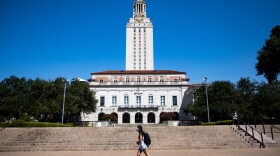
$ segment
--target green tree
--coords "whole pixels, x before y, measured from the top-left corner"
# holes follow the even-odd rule
[[[79,81],[78,79],[74,79],[71,81],[71,85],[68,86],[66,92],[67,93],[66,96],[65,111],[66,119],[69,120],[78,120],[78,118],[82,112],[86,113],[95,112],[97,100],[94,98],[95,96],[94,92],[89,89],[89,85],[87,82]]]
[[[51,98],[56,97],[51,95],[52,87],[52,83],[51,81],[47,81],[37,78],[32,82],[31,87],[32,92],[30,98],[32,99],[30,104],[29,105],[28,114],[38,121],[48,121],[52,115],[58,107],[56,105],[59,105],[59,101],[54,102],[54,99]],[[56,104],[54,105],[51,105],[51,103],[55,103]],[[53,93],[53,95],[57,95],[57,93]]]
[[[19,78],[15,76],[11,76],[10,78],[7,78],[0,82],[0,121],[8,121],[12,119],[16,119],[23,118],[36,120],[41,121],[46,121],[61,122],[63,95],[64,91],[63,88],[66,81],[67,88],[66,92],[65,113],[65,118],[69,120],[69,121],[73,121],[73,117],[79,118],[81,112],[89,113],[95,111],[97,101],[94,96],[94,92],[90,91],[89,84],[84,82],[80,82],[76,79],[71,82],[71,84],[68,83],[65,78],[58,77],[53,81],[46,81],[38,78],[34,80],[23,78]]]
[[[277,80],[277,77],[280,71],[280,26],[279,24],[278,26],[276,26],[272,29],[270,37],[267,41],[266,39],[265,45],[262,48],[262,49],[258,51],[257,59],[258,61],[255,67],[257,71],[257,75],[264,75],[270,84],[273,82],[271,81]]]
[[[198,89],[194,90],[194,92],[195,100],[193,105],[189,105],[184,111],[186,114],[190,113],[195,116],[200,120],[208,121],[207,120],[207,109],[206,102],[205,87],[203,86],[199,87]]]
[[[235,89],[233,84],[227,81],[216,81],[214,82],[208,86],[208,97],[209,105],[210,117],[211,121],[215,121],[228,119],[232,119],[231,114],[235,112],[237,109],[236,94]],[[191,113],[194,115],[197,114],[200,119],[206,121],[207,121],[207,107],[206,103],[205,86],[201,86],[196,92],[197,97],[193,105],[190,105],[184,112]]]
[[[236,98],[238,105],[237,109],[238,117],[241,119],[247,119],[247,117],[255,115],[254,108],[256,105],[256,95],[257,87],[258,83],[255,81],[252,82],[248,77],[246,78],[240,78],[240,79],[237,83],[236,87],[237,99]]]
[[[270,118],[271,119],[280,119],[280,85],[279,81],[275,81],[271,84],[261,83],[262,84],[258,85],[258,91],[256,97],[257,104],[255,108],[254,106],[254,110],[258,117],[262,119]]]
[[[28,105],[30,101],[30,99],[29,95],[31,92],[30,88],[31,80],[27,80],[26,78],[19,78],[15,76],[11,76],[10,78],[7,78],[3,80],[0,84],[0,94],[1,104],[0,102],[1,113],[0,115],[3,120],[9,120],[13,118],[18,119],[22,117],[26,116],[26,113]]]

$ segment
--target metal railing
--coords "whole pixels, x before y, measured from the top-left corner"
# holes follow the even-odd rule
[[[258,119],[259,121],[260,124],[261,122],[263,133],[266,134],[266,130],[265,125],[270,125],[270,127],[271,139],[274,140],[274,134],[273,129],[278,129],[280,132],[280,128],[277,127],[270,123],[268,123],[264,120],[262,119]],[[253,115],[254,119],[254,124],[256,130],[257,127],[257,118],[254,116]],[[249,121],[248,122],[249,124]]]
[[[238,125],[237,125],[239,129],[241,129],[245,132],[245,136],[249,136],[251,137],[259,143],[260,143],[260,146],[264,148],[265,148],[264,140],[263,137],[264,133],[260,132],[256,129],[251,126],[245,122],[239,119],[238,120]],[[243,129],[241,125],[245,126],[244,127],[244,129]],[[260,138],[256,137],[259,136],[260,136]],[[239,123],[241,122],[242,124]]]
[[[272,140],[274,140],[273,129],[274,128],[279,130],[280,132],[280,128],[276,127],[273,125],[270,126]]]

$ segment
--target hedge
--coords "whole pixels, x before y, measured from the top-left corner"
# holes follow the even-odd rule
[[[57,123],[41,122],[29,122],[22,120],[17,120],[13,122],[10,122],[7,126],[7,123],[5,122],[0,122],[0,127],[73,127],[73,124],[61,124]]]
[[[201,123],[201,125],[232,125],[233,124],[233,120],[225,120],[221,121],[213,122]]]

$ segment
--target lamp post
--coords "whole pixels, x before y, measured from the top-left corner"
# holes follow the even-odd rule
[[[83,118],[81,118],[83,126],[84,128],[86,118],[85,114],[82,109],[82,113],[81,111]],[[89,81],[85,80],[81,78],[76,78],[76,80],[78,80],[80,82],[84,82],[89,84]]]
[[[62,119],[61,123],[63,124],[64,116],[64,109],[65,101],[66,87],[66,83],[65,81],[64,88],[64,93],[63,100],[62,113]]]
[[[66,86],[68,81],[67,79],[64,85],[64,94],[63,99],[62,112],[62,118],[61,122],[63,125],[64,121],[63,123],[64,119],[64,108],[65,102],[66,90]],[[88,81],[80,78],[77,78],[78,81],[83,82],[90,83]]]
[[[210,122],[209,108],[208,99],[207,86],[207,77],[204,77],[205,84],[206,94],[206,98],[207,108],[208,118],[208,122]]]

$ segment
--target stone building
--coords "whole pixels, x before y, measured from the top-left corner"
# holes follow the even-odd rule
[[[99,121],[102,116],[106,114],[112,114],[117,117],[117,123],[121,124],[125,123],[130,124],[141,123],[145,124],[154,123],[159,123],[162,113],[169,112],[174,112],[176,116],[173,120],[179,120],[187,119],[187,117],[183,110],[188,104],[192,103],[193,98],[190,92],[189,78],[187,78],[185,72],[170,70],[154,70],[153,45],[153,26],[150,18],[147,18],[146,10],[147,6],[145,0],[135,0],[133,4],[133,17],[129,19],[126,28],[126,70],[111,70],[91,73],[90,84],[90,89],[96,92],[96,98],[98,101],[96,112],[88,114],[82,114],[82,121]]]

